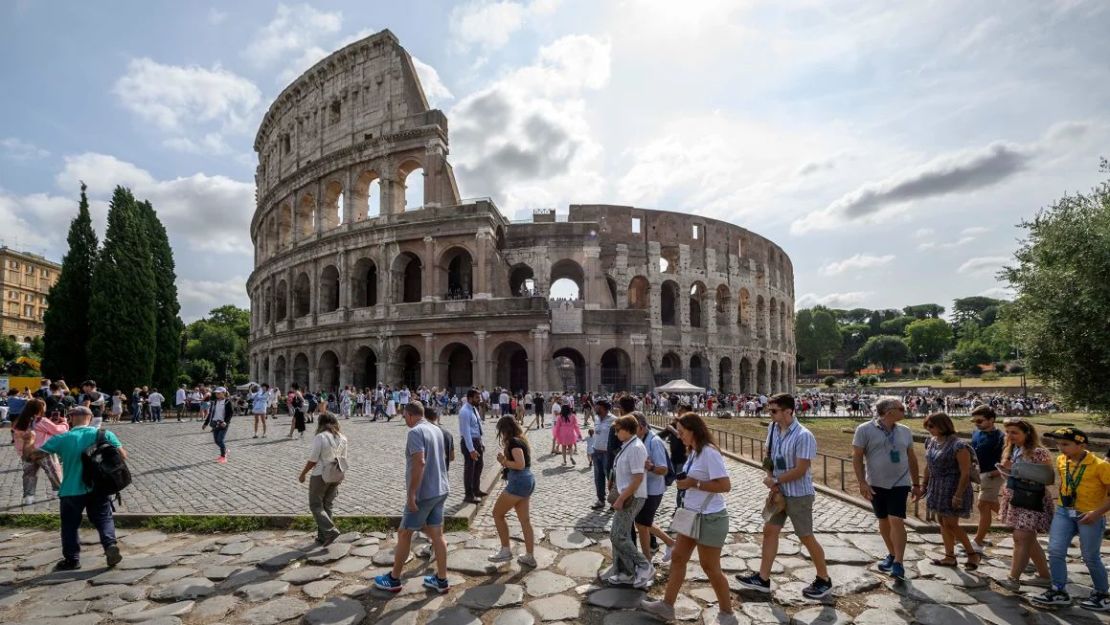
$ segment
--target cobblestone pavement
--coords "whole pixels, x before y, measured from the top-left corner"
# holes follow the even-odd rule
[[[485,559],[499,544],[489,531],[449,533],[449,593],[442,595],[423,589],[420,577],[428,572],[428,562],[418,555],[405,567],[403,592],[393,595],[371,589],[371,580],[391,563],[393,542],[389,533],[346,534],[326,550],[314,547],[307,532],[256,532],[232,535],[165,534],[153,531],[119,531],[123,562],[113,570],[105,569],[95,533],[82,531],[83,569],[64,573],[50,572],[59,555],[57,533],[31,530],[0,530],[0,622],[7,624],[76,625],[139,623],[206,625],[218,623],[337,625],[531,625],[535,623],[605,625],[655,625],[659,622],[636,609],[644,593],[630,588],[605,587],[595,576],[611,562],[607,544],[576,533],[550,531],[536,548],[537,571],[512,562],[495,567]],[[773,574],[774,596],[734,590],[729,597],[739,625],[965,625],[1096,625],[1110,623],[1110,618],[1073,607],[1043,613],[1028,606],[1017,594],[1004,591],[990,580],[1004,572],[1006,549],[1001,542],[977,573],[932,567],[926,559],[937,556],[936,536],[911,535],[909,581],[896,585],[873,570],[879,538],[872,534],[819,534],[831,561],[834,594],[821,603],[805,599],[799,592],[815,575],[797,542],[783,541]],[[715,623],[719,609],[697,561],[691,562],[676,609],[680,622]],[[755,565],[758,535],[731,534],[721,563],[730,577]],[[1073,597],[1086,597],[1090,582],[1074,550],[1071,561]],[[650,595],[661,595],[669,569],[660,563]]]
[[[219,454],[209,431],[202,432],[198,421],[107,425],[120,438],[128,452],[134,483],[123,493],[121,513],[236,514],[307,514],[307,486],[296,481],[310,450],[316,423],[309,424],[303,440],[286,438],[290,421],[287,416],[269,424],[269,437],[252,439],[253,421],[251,416],[237,416],[232,420],[227,438],[228,463],[222,466],[214,461]],[[337,514],[398,515],[404,504],[404,447],[407,428],[399,416],[388,423],[360,418],[341,421],[341,429],[350,441],[350,474],[341,487],[335,505]],[[21,507],[21,467],[5,430],[0,451],[0,513],[21,512],[57,512],[58,503],[41,472],[34,506]],[[450,469],[452,495],[447,503],[449,513],[462,508],[462,453]],[[486,452],[486,484],[498,467],[493,449]],[[445,416],[442,425],[458,439],[457,417]],[[493,423],[487,420],[484,432],[488,448],[494,447]]]
[[[607,531],[612,515],[591,510],[590,505],[596,501],[592,471],[587,465],[584,443],[579,446],[575,465],[563,465],[562,455],[551,455],[551,429],[529,431],[529,439],[533,447],[533,470],[536,480],[536,490],[531,499],[530,510],[534,526],[548,528],[569,528],[584,531]],[[762,473],[754,467],[726,458],[733,488],[726,496],[732,531],[758,532],[763,523],[761,514],[767,491],[762,482]],[[829,496],[818,494],[814,507],[815,532],[873,532],[878,526],[871,512]],[[674,489],[669,489],[657,514],[660,526],[672,516],[675,505]],[[489,512],[496,497],[490,496],[473,522],[476,527],[494,527]],[[499,481],[493,494],[501,493],[504,483]]]

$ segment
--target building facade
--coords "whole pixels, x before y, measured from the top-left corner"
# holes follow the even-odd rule
[[[642,390],[678,378],[726,392],[772,392],[794,388],[793,273],[790,258],[774,243],[742,227],[695,215],[614,205],[570,205],[568,215],[538,210],[526,223],[510,222],[489,199],[461,200],[449,162],[447,118],[428,106],[409,56],[388,30],[340,49],[311,68],[280,94],[263,120],[254,145],[259,157],[256,210],[250,225],[256,264],[246,286],[251,300],[251,377],[285,389],[290,384],[326,390],[352,384],[362,387],[380,383],[465,388],[478,385],[537,390]],[[575,283],[577,298],[550,299],[550,286],[561,278]]]
[[[61,266],[40,256],[0,246],[0,291],[3,295],[3,305],[0,311],[0,336],[5,336],[22,343],[28,343],[34,338],[44,336],[43,320],[47,306],[47,294],[58,278]]]

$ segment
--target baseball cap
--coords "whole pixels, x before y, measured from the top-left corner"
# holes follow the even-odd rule
[[[1081,430],[1070,427],[1065,427],[1046,434],[1045,437],[1060,440],[1066,440],[1074,442],[1078,444],[1087,444],[1089,441],[1087,434]]]
[[[227,389],[226,388],[221,386],[222,387],[217,387],[214,392],[218,393],[222,393],[226,394],[227,393]]]

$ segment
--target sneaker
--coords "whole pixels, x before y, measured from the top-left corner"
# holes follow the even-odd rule
[[[905,581],[905,571],[903,563],[897,562],[893,563],[891,568],[890,575],[896,580],[901,581]]]
[[[509,547],[502,547],[498,552],[488,557],[488,561],[497,563],[509,561],[513,559],[513,553]]]
[[[1018,592],[1022,584],[1021,583],[1020,579],[1015,579],[1008,576],[995,582],[1002,588],[1011,592]]]
[[[393,577],[391,573],[386,573],[388,574],[379,575],[373,578],[373,586],[378,589],[394,593],[399,593],[402,589],[403,586],[401,580]]]
[[[533,554],[521,554],[517,559],[518,563],[522,565],[534,568],[538,568],[538,564]]]
[[[329,545],[335,541],[342,533],[337,529],[333,529],[323,534],[322,539],[321,546],[325,547]]]
[[[893,554],[889,554],[882,560],[881,560],[877,567],[880,572],[885,573],[890,573],[894,563],[894,558]]]
[[[719,612],[717,616],[716,621],[717,625],[738,625],[738,619],[735,613],[727,613]]]
[[[54,566],[54,571],[66,571],[77,570],[81,568],[81,563],[77,560],[73,560],[63,559]]]
[[[606,506],[605,502],[599,500],[591,506],[591,509],[596,510],[602,510]]]
[[[833,586],[830,579],[823,579],[817,576],[812,584],[801,591],[806,598],[816,600],[823,599],[832,592]]]
[[[1091,594],[1088,598],[1079,602],[1079,607],[1091,611],[1105,612],[1110,610],[1110,594],[1097,592]]]
[[[655,568],[649,562],[643,567],[638,567],[633,582],[633,587],[641,589],[647,589],[653,584],[655,575]]]
[[[661,560],[662,563],[667,564],[670,562],[673,554],[673,545],[668,545],[665,549],[664,553]]]
[[[765,580],[756,572],[746,576],[737,574],[735,578],[742,587],[749,590],[770,594],[771,590],[770,580]]]
[[[227,460],[225,456],[219,456],[216,461],[221,464],[226,464]]]
[[[423,577],[423,586],[435,590],[441,594],[446,594],[449,590],[449,584],[447,578],[439,578],[433,574]]]
[[[108,568],[113,568],[122,561],[122,556],[117,545],[113,544],[105,549],[106,560]]]
[[[1067,606],[1071,604],[1071,600],[1070,596],[1066,591],[1050,588],[1040,595],[1034,595],[1029,597],[1030,601],[1035,605],[1040,606]]]
[[[646,598],[640,603],[640,609],[659,618],[665,622],[670,622],[675,620],[675,609],[673,605],[660,600],[649,600]]]
[[[33,496],[27,496],[23,498],[22,503],[23,506],[33,505],[35,502],[35,497]]]

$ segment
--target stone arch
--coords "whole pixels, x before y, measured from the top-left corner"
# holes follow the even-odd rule
[[[738,314],[737,321],[742,330],[751,332],[751,312],[750,294],[746,288],[739,288],[737,297],[738,303]]]
[[[719,362],[717,370],[717,390],[722,393],[732,393],[734,388],[733,369],[732,360],[728,357],[722,357]]]
[[[395,371],[393,378],[396,384],[403,385],[411,389],[417,389],[421,383],[421,369],[422,363],[420,351],[412,345],[404,344],[397,348],[394,358],[394,367]]]
[[[678,379],[682,377],[682,359],[673,351],[664,354],[660,362],[660,367],[659,372],[656,376],[656,381],[657,385],[661,385],[673,380]]]
[[[356,180],[352,191],[353,215],[353,221],[357,222],[372,218],[376,218],[382,214],[382,207],[381,180],[379,174],[373,170],[366,170],[361,173]]]
[[[758,295],[756,299],[756,336],[760,339],[766,339],[767,335],[766,306],[762,295]]]
[[[322,209],[322,226],[324,230],[330,230],[335,228],[343,223],[344,215],[344,191],[343,186],[338,180],[332,179],[325,184],[324,191]]]
[[[270,360],[269,356],[265,356],[260,361],[260,366],[259,375],[255,378],[260,382],[268,382],[270,378]]]
[[[631,361],[627,353],[622,349],[614,347],[605,351],[602,355],[600,361],[600,382],[603,389],[608,392],[630,391],[631,367]]]
[[[332,312],[338,309],[340,304],[340,278],[338,268],[334,265],[327,265],[321,270],[319,287],[320,305],[319,311],[322,313]]]
[[[297,385],[299,389],[306,392],[309,391],[309,361],[307,355],[303,353],[298,353],[294,356],[292,370],[292,382]]]
[[[320,355],[317,367],[316,390],[322,390],[330,393],[338,390],[340,377],[340,364],[338,356],[331,350],[325,350]]]
[[[293,213],[292,207],[290,203],[286,202],[281,204],[277,210],[276,217],[276,226],[278,242],[282,248],[286,248],[290,246],[292,242],[293,232],[293,225],[292,221]]]
[[[777,343],[779,339],[778,314],[778,307],[777,300],[772,296],[769,301],[768,313],[768,337],[772,344]]]
[[[760,358],[757,363],[756,370],[756,393],[767,393],[769,390],[768,367],[765,358],[761,357]]]
[[[493,350],[494,382],[496,386],[506,388],[513,392],[523,391],[529,389],[528,378],[528,364],[529,358],[526,349],[520,344],[514,341],[504,341]]]
[[[781,345],[789,345],[788,336],[792,331],[792,325],[788,325],[789,319],[785,302],[780,300],[778,313],[779,317],[779,340]]]
[[[770,392],[775,393],[779,392],[779,362],[772,359],[770,367]]]
[[[715,307],[716,323],[718,328],[726,328],[728,324],[729,312],[731,305],[731,297],[729,289],[726,284],[720,284],[716,290],[715,303]]]
[[[549,285],[553,288],[558,280],[568,280],[574,283],[577,289],[577,299],[582,300],[586,299],[585,286],[585,274],[583,269],[580,264],[571,259],[561,259],[552,265],[550,274]]]
[[[295,279],[293,287],[293,315],[295,319],[310,314],[311,310],[311,286],[310,279],[307,272],[302,271]]]
[[[662,325],[667,326],[677,325],[678,321],[678,305],[679,287],[676,281],[668,280],[663,282],[661,287],[660,308],[660,316]]]
[[[286,387],[287,364],[286,366],[286,359],[284,355],[279,355],[275,360],[273,368],[273,380],[274,386],[284,391]]]
[[[647,278],[641,275],[636,275],[630,282],[628,290],[628,308],[646,310],[650,307],[650,283]]]
[[[418,255],[410,251],[400,253],[393,261],[394,288],[393,301],[397,303],[409,303],[420,302],[422,298],[423,263]]]
[[[443,370],[442,378],[444,387],[457,393],[464,393],[468,389],[474,386],[474,355],[469,346],[463,343],[453,342],[445,346],[440,353],[440,363]]]
[[[368,388],[376,386],[378,379],[378,359],[374,350],[369,347],[364,345],[359,347],[355,353],[351,362],[352,376],[352,382],[356,388]]]
[[[689,377],[688,381],[697,386],[706,387],[710,387],[709,372],[709,364],[706,358],[700,353],[696,353],[690,356],[689,365]]]
[[[566,390],[571,390],[580,392],[586,390],[586,360],[579,351],[573,348],[565,347],[555,351],[552,355],[553,365],[553,370]]]
[[[689,298],[689,312],[690,326],[694,328],[702,328],[706,327],[704,315],[707,292],[707,288],[703,282],[699,281],[695,281],[691,286]]]
[[[789,379],[786,361],[781,361],[779,367],[779,392],[788,392],[789,387],[788,380]]]
[[[536,289],[533,269],[526,264],[517,264],[512,267],[509,277],[510,296],[530,296],[536,294]]]
[[[745,356],[740,359],[739,372],[739,391],[743,394],[749,394],[754,392],[754,381],[751,361]]]
[[[311,194],[305,194],[301,199],[297,205],[296,220],[298,231],[297,233],[298,239],[304,239],[311,236],[315,232],[316,206],[315,197]]]
[[[284,279],[278,282],[275,297],[275,321],[285,321],[288,315],[287,307],[288,303],[287,299],[288,285]]]
[[[469,250],[461,246],[453,246],[446,250],[440,257],[439,266],[443,272],[443,283],[446,287],[444,293],[445,299],[470,299],[473,292],[473,273],[474,265],[473,258]]]
[[[268,325],[273,321],[273,291],[271,286],[267,285],[262,292],[262,316],[263,324]]]
[[[352,306],[357,308],[375,306],[378,302],[378,276],[377,265],[372,259],[363,257],[355,263],[350,280],[351,284]]]
[[[402,192],[402,209],[406,212],[422,209],[426,201],[424,196],[425,186],[425,177],[426,173],[422,163],[413,157],[402,162],[398,170],[397,180],[400,184]]]

